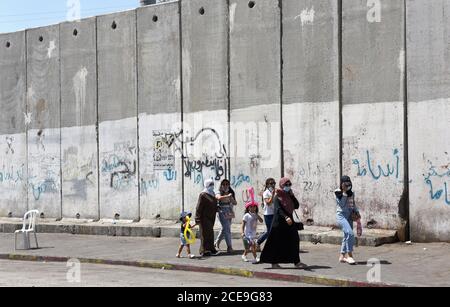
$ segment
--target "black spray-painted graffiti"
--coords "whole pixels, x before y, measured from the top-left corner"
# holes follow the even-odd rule
[[[14,154],[15,152],[13,147],[14,137],[10,137],[6,136],[6,143],[8,147],[7,148],[6,152],[7,156],[9,154]]]
[[[160,142],[166,145],[158,145],[158,149],[164,148],[171,149],[170,154],[180,153],[181,155],[185,169],[184,176],[193,180],[195,184],[203,185],[204,178],[211,178],[215,180],[219,180],[227,176],[228,168],[228,155],[225,146],[222,142],[219,135],[215,129],[211,128],[201,128],[194,136],[185,138],[184,143],[182,139],[183,130],[174,133],[166,132],[153,132],[157,137],[155,143]],[[215,152],[207,153],[201,152],[201,158],[192,158],[197,155],[196,149],[203,151],[202,147],[204,138],[216,144],[216,148]],[[174,165],[165,165],[165,170],[174,168]],[[171,157],[169,154],[167,158]],[[172,161],[168,159],[167,161]]]

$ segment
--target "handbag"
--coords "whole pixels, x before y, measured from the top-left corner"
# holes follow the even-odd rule
[[[297,230],[304,230],[304,226],[299,217],[295,209],[293,212],[293,221]]]

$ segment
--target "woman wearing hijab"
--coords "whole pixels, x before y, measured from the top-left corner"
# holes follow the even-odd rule
[[[299,208],[299,203],[293,193],[291,188],[292,184],[290,180],[285,177],[281,179],[279,184],[280,188],[275,191],[275,196],[273,200],[274,212],[272,227],[260,258],[260,263],[271,263],[273,268],[281,268],[279,263],[293,263],[296,268],[304,268],[307,266],[300,262],[300,258],[299,254],[300,250],[299,246],[300,242],[298,231],[294,223],[293,216],[293,211]]]
[[[214,231],[213,229],[215,222],[217,210],[217,203],[216,196],[214,192],[214,180],[209,179],[204,182],[205,189],[200,193],[196,209],[196,213],[195,220],[196,224],[199,225],[200,230],[201,244],[199,252],[201,256],[206,256],[215,255],[218,253],[214,246]]]
[[[235,216],[233,206],[237,205],[235,198],[235,193],[230,186],[230,180],[224,179],[221,183],[219,193],[215,196],[218,201],[219,211],[219,218],[222,228],[216,240],[215,245],[216,249],[220,249],[220,244],[223,239],[225,239],[227,247],[227,252],[229,253],[233,252],[232,244],[231,227],[232,220]]]

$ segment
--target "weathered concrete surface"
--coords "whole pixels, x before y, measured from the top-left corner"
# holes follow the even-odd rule
[[[304,220],[312,219],[316,225],[335,225],[334,195],[333,191],[337,186],[339,174],[339,95],[338,12],[337,1],[318,0],[289,0],[283,2],[283,129],[284,169],[285,175],[292,179],[294,191],[300,202]]]
[[[136,64],[136,11],[131,11],[97,17],[98,61],[98,94],[99,126],[100,214],[102,218],[113,218],[117,214],[123,219],[139,220],[138,166],[137,139],[137,93]]]
[[[77,22],[70,22],[60,24],[61,64],[61,128],[62,180],[62,207],[63,217],[72,218],[90,218],[99,219],[98,194],[98,164],[97,141],[97,66],[96,53],[96,18],[91,18]]]
[[[407,0],[407,29],[408,105],[409,172],[410,180],[410,214],[411,236],[414,241],[450,241],[450,141],[449,137],[450,119],[450,68],[448,61],[450,54],[450,39],[448,35],[450,28],[449,20],[450,5],[448,1],[433,1],[432,5],[426,1],[419,0],[413,1]]]
[[[404,6],[402,1],[379,1],[380,6],[371,4],[364,0],[343,1],[342,58],[342,70],[343,75],[342,86],[343,173],[352,177],[357,204],[361,209],[364,223],[371,223],[380,228],[398,229],[402,226],[400,214],[404,182],[404,63]]]
[[[137,9],[138,51],[138,102],[139,124],[140,196],[140,217],[144,219],[154,218],[158,215],[162,218],[175,218],[179,215],[182,205],[182,179],[181,140],[177,138],[181,125],[180,61],[179,10],[178,2],[165,5],[153,6]]]
[[[255,6],[250,9],[248,1],[240,0],[231,0],[230,5],[230,42],[231,122],[230,126],[231,150],[231,172],[238,199],[237,216],[241,217],[244,212],[243,204],[247,197],[242,197],[242,192],[251,185],[258,192],[262,190],[266,178],[270,177],[279,178],[281,171],[281,129],[280,117],[281,113],[280,96],[281,85],[280,74],[280,9],[276,0],[263,0],[255,1]]]
[[[220,181],[228,177],[229,167],[228,120],[228,40],[228,9],[226,1],[216,0],[185,0],[181,2],[182,30],[183,97],[183,106],[184,170],[184,205],[186,210],[194,211],[197,203],[199,192],[203,190],[203,181],[211,178],[216,181],[216,189],[218,190]],[[200,13],[202,8],[204,13]]]
[[[26,64],[25,31],[0,35],[0,138],[0,216],[6,216],[10,215],[16,217],[23,216],[27,209],[27,169],[26,165],[27,161],[26,150],[26,130],[24,118],[24,113],[26,113]]]
[[[60,164],[60,82],[59,25],[27,30],[27,119],[31,120],[28,126],[28,164],[29,186],[28,193],[29,209],[38,209],[46,217],[61,218],[61,187]]]

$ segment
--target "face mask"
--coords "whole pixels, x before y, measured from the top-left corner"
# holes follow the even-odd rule
[[[230,187],[227,187],[223,189],[225,193],[228,193],[230,189],[228,188]]]
[[[214,186],[210,186],[207,188],[208,192],[213,193],[214,193]]]
[[[272,192],[274,191],[274,188],[273,187],[269,187],[269,191]]]
[[[286,192],[290,192],[291,191],[291,187],[286,186],[282,189]]]

